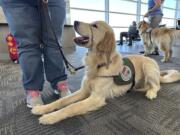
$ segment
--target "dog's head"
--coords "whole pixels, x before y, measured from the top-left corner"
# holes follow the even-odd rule
[[[115,38],[113,30],[106,22],[102,21],[98,21],[88,24],[90,23],[78,22],[80,21],[75,21],[74,24],[74,28],[76,32],[80,35],[80,37],[76,37],[74,40],[75,43],[80,46],[88,48],[91,52],[95,52],[97,54],[104,55],[106,59],[106,61],[107,65],[110,61],[110,58],[111,54],[115,49]]]
[[[138,29],[140,34],[145,33],[143,32],[147,32],[145,31],[150,27],[148,23],[147,22],[143,20],[144,21],[140,21],[138,24]]]
[[[102,21],[98,21],[91,23],[87,23],[76,21],[74,23],[74,28],[76,32],[81,36],[79,37],[74,38],[74,41],[77,45],[88,48],[91,50],[95,50],[101,52],[107,53],[112,51],[115,47],[115,38],[113,30],[106,22]]]

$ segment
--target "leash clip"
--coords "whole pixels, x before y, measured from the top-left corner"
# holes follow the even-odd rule
[[[76,73],[76,72],[74,68],[70,68],[69,66],[68,70],[72,76],[73,75]]]

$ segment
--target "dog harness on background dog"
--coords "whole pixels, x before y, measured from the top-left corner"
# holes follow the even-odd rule
[[[135,70],[133,64],[129,59],[130,58],[123,58],[123,67],[122,72],[117,75],[109,76],[98,76],[101,77],[113,77],[113,80],[116,85],[127,85],[132,83],[132,85],[129,91],[128,89],[128,92],[130,92],[130,90],[134,87],[135,83]],[[100,66],[99,64],[97,68],[99,68],[103,66],[105,66],[105,64],[101,64]]]

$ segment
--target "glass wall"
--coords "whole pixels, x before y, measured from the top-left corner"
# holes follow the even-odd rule
[[[72,25],[74,21],[77,20],[81,21],[90,22],[98,20],[102,20],[105,21],[105,0],[70,0],[70,5],[71,21]]]
[[[163,14],[164,14],[162,22],[164,24],[166,24],[166,26],[171,27],[176,27],[175,24],[176,26],[176,21],[175,17],[176,13],[176,2],[178,1],[174,0],[165,0],[163,4]]]
[[[105,0],[70,0],[70,7],[82,8],[87,9],[104,10],[103,11],[105,10],[105,5],[104,7],[105,3]]]
[[[165,9],[166,8],[169,8],[176,9],[176,4],[177,0],[165,0],[163,5]]]
[[[129,24],[130,26],[132,22],[132,21],[136,21],[137,2],[136,0],[130,0],[132,1],[124,0],[109,0],[109,24],[113,27],[117,41],[119,38],[120,32],[124,31],[128,31]]]
[[[143,15],[146,13],[147,9],[147,1],[149,0],[70,0],[70,7],[71,21],[71,25],[76,20],[87,22],[92,22],[98,20],[102,20],[107,22],[111,25],[114,30],[116,36],[116,40],[119,40],[119,36],[120,32],[125,31],[127,31],[129,26],[132,22],[133,21],[137,21],[142,20]],[[164,14],[162,22],[162,24],[166,24],[167,27],[175,27],[176,23],[176,15],[178,10],[176,8],[176,0],[166,0],[164,1],[162,9]]]
[[[70,13],[71,11],[71,24],[72,22],[72,25],[75,20],[87,22],[89,23],[94,21],[99,20],[105,21],[105,14],[103,12],[91,11],[83,10],[71,9]]]
[[[133,0],[130,1],[126,0],[109,0],[109,6],[110,12],[115,12],[126,13],[130,14],[128,13],[132,14],[136,14],[137,4],[137,2]]]
[[[147,11],[147,3],[141,3],[141,15],[143,16]]]

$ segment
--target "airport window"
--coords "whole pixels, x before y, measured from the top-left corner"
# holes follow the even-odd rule
[[[105,3],[105,0],[70,0],[70,7],[83,8],[90,9],[101,10],[105,10],[105,5],[104,7]]]
[[[144,15],[147,11],[147,7],[148,9],[147,4],[141,3],[141,15]]]
[[[121,28],[117,27],[113,27],[113,30],[115,34],[115,37],[118,41],[120,37],[120,33],[123,32],[129,31],[128,30],[127,26],[126,28],[122,28],[121,26]]]
[[[175,18],[175,9],[170,9],[164,8],[163,11],[164,16],[162,17],[169,18]]]
[[[105,14],[102,12],[89,11],[85,10],[79,10],[71,9],[70,13],[71,11],[71,22],[72,24],[75,20],[82,21],[90,23],[94,21],[99,20],[105,21]]]
[[[110,20],[109,18],[109,24],[112,26],[118,26],[125,27],[129,27],[129,25],[133,22],[131,21],[136,21],[136,16],[134,15],[121,14],[117,14],[111,13],[109,15]]]
[[[164,18],[163,17],[162,22],[161,24],[165,24],[167,27],[174,28],[174,24],[175,20],[173,19],[168,19]]]
[[[127,13],[136,14],[137,4],[137,2],[135,1],[119,0],[110,0],[109,2],[109,6],[110,12],[114,12]]]
[[[172,8],[175,9],[176,7],[176,0],[165,0],[163,4],[164,7]]]
[[[141,2],[146,3],[147,3],[148,0],[141,0]]]
[[[71,25],[72,23],[73,25],[74,20],[78,20],[77,19],[81,21],[90,22],[98,20],[102,20],[107,22],[111,25],[115,32],[116,38],[117,39],[119,39],[119,33],[123,31],[127,31],[129,26],[133,20],[138,21],[139,21],[143,19],[143,15],[147,12],[147,4],[148,0],[71,0],[70,1]],[[176,0],[165,0],[165,1],[162,8],[164,14],[161,25],[162,24],[166,24],[167,27],[175,27],[176,22],[175,15],[179,12],[176,8]],[[108,9],[107,6],[105,8],[105,2],[106,2],[108,1]],[[137,15],[141,15],[140,17]]]
[[[136,21],[136,15],[119,14],[110,13],[109,16],[109,23],[114,29],[115,35],[117,40],[118,38],[119,40],[119,36],[120,32],[125,31],[127,31],[129,26],[131,25],[132,21]]]
[[[137,1],[135,0],[110,0],[109,3],[109,11],[110,9],[109,18],[109,23],[113,28],[115,33],[116,39],[119,39],[119,36],[120,32],[125,31],[127,31],[129,26],[130,24],[131,26],[132,21],[136,21],[136,19]],[[127,6],[128,4],[128,8]]]
[[[88,1],[82,0],[70,0],[70,7],[71,19],[71,23],[72,25],[74,21],[78,19],[79,21],[90,22],[94,21],[99,20],[105,21],[105,8],[104,4],[105,6],[105,1],[103,0],[97,0],[99,1],[95,0]],[[95,3],[97,4],[94,4]]]

